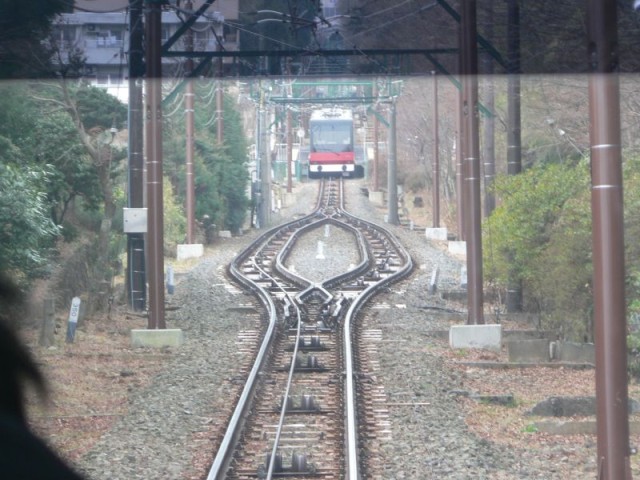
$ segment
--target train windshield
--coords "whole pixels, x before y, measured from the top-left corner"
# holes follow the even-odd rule
[[[312,123],[310,127],[311,133],[311,150],[314,152],[344,152],[353,150],[353,144],[352,123],[348,121],[335,121],[331,122],[322,122]]]

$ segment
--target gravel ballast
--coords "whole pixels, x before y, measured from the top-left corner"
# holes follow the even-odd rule
[[[438,291],[458,290],[463,260],[447,254],[444,242],[428,242],[424,233],[384,224],[384,209],[374,207],[360,190],[363,182],[347,181],[349,212],[384,226],[395,233],[411,254],[416,268],[410,277],[372,301],[387,307],[376,309],[363,328],[382,331],[378,349],[381,361],[375,382],[383,383],[390,405],[391,439],[383,444],[384,465],[375,471],[382,472],[380,479],[580,479],[594,476],[593,448],[568,455],[555,442],[549,441],[546,449],[510,449],[469,428],[469,398],[455,393],[467,389],[465,368],[453,368],[443,353],[446,349],[446,340],[438,339],[434,332],[447,330],[453,319],[464,323],[466,306],[445,301],[440,294],[428,295],[428,286],[434,267],[439,269]],[[217,418],[231,409],[236,392],[242,387],[242,338],[256,331],[257,315],[247,315],[253,300],[225,279],[224,268],[238,252],[262,232],[252,231],[239,237],[217,240],[200,261],[179,277],[171,303],[181,308],[167,314],[167,327],[183,329],[186,344],[168,353],[169,360],[147,387],[131,392],[127,412],[76,463],[76,468],[90,479],[204,479],[215,451],[210,445],[225,431]],[[303,199],[315,198],[315,182],[297,184],[294,192],[298,201],[273,215],[273,224],[312,211],[311,202],[304,204]],[[318,259],[297,256],[290,259],[297,272],[317,268]],[[345,263],[357,261],[351,248],[344,248]],[[317,241],[310,238],[307,250],[317,251]],[[560,457],[565,465],[555,466]],[[332,247],[324,245],[324,254]],[[318,239],[325,233],[318,229]]]

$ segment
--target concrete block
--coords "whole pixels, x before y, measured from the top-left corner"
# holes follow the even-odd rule
[[[486,325],[461,325],[451,326],[449,333],[449,342],[451,348],[466,349],[476,348],[477,349],[485,349],[497,351],[501,351],[502,339],[502,326],[499,324],[488,324]]]
[[[448,244],[448,252],[451,254],[461,256],[465,258],[466,258],[466,242],[464,241],[449,241]]]
[[[426,228],[425,231],[426,238],[431,240],[446,241],[448,237],[447,236],[447,228]]]
[[[595,344],[583,344],[571,342],[555,342],[555,355],[554,359],[565,362],[584,363],[590,363],[595,365]]]
[[[373,191],[369,191],[369,193],[368,197],[371,203],[372,203],[377,206],[384,206],[385,204],[385,199],[384,192],[380,191],[375,192]]]
[[[516,330],[503,330],[503,338],[505,343],[512,340],[522,340],[545,339],[550,342],[557,336],[557,332],[549,330],[549,331],[544,330],[530,329],[520,329]],[[502,315],[501,317],[503,320],[504,318]]]
[[[550,350],[549,345],[550,343],[548,339],[526,339],[522,340],[511,340],[506,343],[509,362],[548,362],[550,359]]]
[[[223,230],[219,231],[219,237],[222,238],[232,238],[232,235],[230,231],[228,230]]]
[[[184,335],[181,329],[131,329],[131,343],[133,347],[149,347],[153,348],[172,347],[180,347],[184,342]]]
[[[204,249],[202,244],[178,244],[177,247],[177,260],[183,260],[185,259],[202,257],[204,253]]]

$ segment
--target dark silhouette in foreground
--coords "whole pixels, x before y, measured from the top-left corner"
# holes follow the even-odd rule
[[[19,339],[15,331],[15,323],[22,301],[21,293],[4,276],[0,275],[0,478],[11,480],[82,480],[81,476],[74,472],[40,439],[31,431],[27,423],[24,402],[25,387],[30,383],[44,399],[46,392],[45,380],[31,356]]]

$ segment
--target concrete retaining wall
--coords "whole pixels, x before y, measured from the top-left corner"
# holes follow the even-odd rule
[[[571,342],[559,342],[553,342],[552,349],[554,353],[552,359],[565,362],[584,363],[590,363],[595,365],[595,344],[583,344]]]
[[[502,326],[498,324],[492,325],[456,325],[451,327],[449,333],[449,341],[451,348],[468,349],[474,348],[479,349],[487,349],[497,351],[501,351],[502,341]]]
[[[550,359],[550,343],[548,339],[526,339],[524,340],[510,340],[506,342],[508,357],[508,362],[548,362]]]

